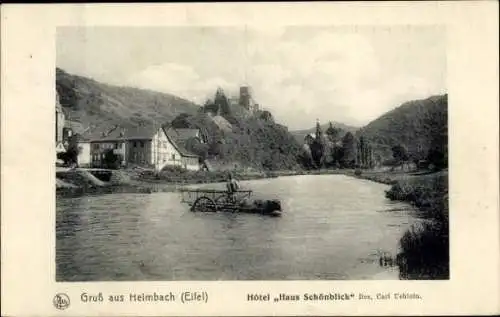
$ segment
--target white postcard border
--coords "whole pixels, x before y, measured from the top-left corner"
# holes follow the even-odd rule
[[[388,3],[300,3],[137,5],[128,4],[88,5],[2,5],[2,143],[1,169],[2,181],[2,315],[84,315],[89,316],[108,315],[345,315],[487,314],[500,313],[499,269],[498,150],[498,5],[494,2],[463,2]],[[55,32],[57,26],[122,26],[241,25],[245,24],[267,28],[284,25],[442,25],[447,28],[450,138],[450,250],[450,281],[326,281],[252,282],[223,281],[217,282],[113,282],[55,283],[55,213],[53,152],[53,122],[55,62]],[[348,301],[282,303],[248,302],[245,297],[251,293],[277,294],[281,292],[302,294],[307,292],[366,293],[403,292],[421,294],[423,301],[400,300],[368,302]],[[106,295],[151,292],[155,291],[164,293],[170,291],[180,294],[184,290],[206,292],[209,301],[184,304],[179,301],[164,304],[104,303],[81,303],[80,296],[83,292]],[[66,293],[72,302],[66,310],[55,310],[53,300],[55,293]]]

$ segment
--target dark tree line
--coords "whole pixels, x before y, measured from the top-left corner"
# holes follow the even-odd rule
[[[357,164],[359,167],[366,168],[373,168],[374,166],[374,158],[372,145],[367,141],[365,139],[363,136],[361,136],[357,145]]]
[[[404,144],[397,144],[391,147],[392,159],[387,159],[383,162],[380,153],[375,152],[375,148],[363,134],[358,139],[350,132],[345,133],[343,137],[339,138],[341,130],[333,127],[330,122],[330,126],[326,129],[324,137],[318,123],[316,130],[316,137],[307,141],[298,159],[301,165],[308,169],[331,168],[359,168],[370,169],[381,163],[387,166],[398,166],[402,167],[411,162],[415,163],[415,167],[425,169],[431,167],[438,170],[447,168],[448,160],[448,154],[447,146],[448,140],[446,127],[442,127],[440,133],[434,133],[430,142],[430,146],[428,152],[410,152]]]
[[[299,162],[306,168],[310,169],[325,168],[352,168],[356,167],[369,168],[373,168],[375,164],[373,149],[372,145],[362,136],[358,141],[351,132],[347,132],[341,137],[341,129],[333,127],[331,122],[323,135],[318,122],[316,128],[316,134],[314,139],[304,146],[303,152],[299,158]]]

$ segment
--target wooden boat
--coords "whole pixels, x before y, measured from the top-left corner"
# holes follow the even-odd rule
[[[231,194],[227,190],[207,189],[188,189],[184,188],[180,190],[182,197],[181,202],[188,204],[193,212],[221,212],[219,211],[259,214],[273,216],[280,216],[282,213],[281,202],[278,200],[266,200],[252,199],[252,190],[239,190]]]

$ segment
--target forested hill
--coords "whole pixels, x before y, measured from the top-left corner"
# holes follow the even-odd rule
[[[172,125],[177,128],[201,128],[209,137],[208,144],[190,144],[187,148],[199,155],[219,164],[268,170],[282,170],[299,168],[297,161],[298,157],[302,150],[301,146],[288,131],[287,127],[275,123],[272,114],[268,111],[259,111],[251,112],[238,105],[231,105],[221,88],[215,94],[214,100],[208,100],[200,112],[194,115],[182,114],[173,121]]]
[[[118,124],[125,122],[134,124],[142,122],[149,123],[156,121],[164,122],[172,119],[181,113],[196,113],[201,107],[192,102],[173,95],[135,88],[108,85],[85,77],[69,74],[62,69],[56,68],[56,89],[60,99],[60,103],[70,119],[81,122],[85,127]]]
[[[408,149],[408,154],[414,158],[421,159],[425,158],[431,148],[438,147],[447,154],[448,132],[448,101],[447,95],[439,95],[430,97],[426,99],[410,101],[403,104],[397,108],[388,112],[357,131],[357,137],[363,136],[373,145],[374,153],[378,153],[382,158],[387,159],[392,157],[391,147],[401,145]]]

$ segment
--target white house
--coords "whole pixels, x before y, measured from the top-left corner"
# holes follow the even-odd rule
[[[152,167],[155,171],[159,171],[168,166],[178,166],[185,169],[192,170],[199,170],[201,167],[198,156],[185,149],[183,141],[186,135],[202,138],[199,131],[190,131],[193,129],[180,129],[184,131],[178,132],[174,129],[167,129],[163,127],[144,126],[138,127],[120,127],[116,126],[106,131],[96,131],[93,136],[89,136],[90,144],[90,149],[91,165],[95,167],[105,167],[105,159],[107,151],[111,150],[121,157],[121,165],[126,166],[135,165]]]

